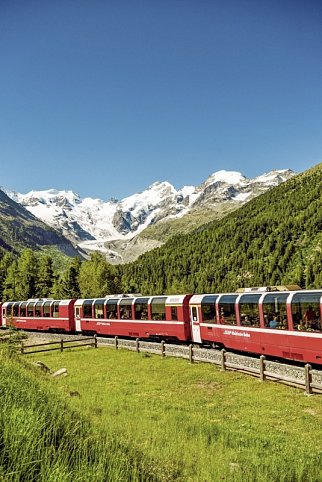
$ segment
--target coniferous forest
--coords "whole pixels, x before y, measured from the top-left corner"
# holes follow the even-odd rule
[[[82,261],[78,258],[57,257],[56,253],[25,249],[18,255],[3,250],[0,254],[0,295],[2,300],[20,300],[37,297],[70,298],[102,297],[108,294],[125,292],[149,294],[196,293],[234,291],[239,287],[290,284],[297,284],[304,288],[321,288],[322,282],[322,165],[318,165],[251,201],[219,221],[214,221],[189,234],[173,236],[166,244],[141,256],[136,262],[127,265],[111,266],[100,253],[94,253],[90,260]]]
[[[123,267],[122,273],[123,287],[125,291],[139,291],[143,293],[196,293],[234,291],[239,287],[290,284],[297,284],[304,288],[313,288],[322,287],[322,164],[289,180],[285,183],[258,197],[221,220],[200,228],[190,235],[176,236],[163,246],[143,255],[135,262]]]

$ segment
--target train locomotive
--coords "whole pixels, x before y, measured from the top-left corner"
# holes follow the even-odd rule
[[[231,293],[159,296],[123,295],[111,295],[104,298],[68,300],[32,299],[25,301],[16,301],[4,302],[1,307],[0,325],[5,328],[11,324],[18,329],[67,333],[96,334],[102,336],[115,336],[200,344],[257,354],[322,365],[322,290],[301,290],[296,287],[262,287],[260,288],[247,288]]]

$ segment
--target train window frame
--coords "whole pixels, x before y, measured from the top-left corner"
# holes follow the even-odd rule
[[[262,294],[254,293],[248,293],[246,294],[241,294],[238,300],[238,305],[240,326],[251,328],[260,328],[260,317],[259,302]]]
[[[171,321],[178,321],[178,306],[170,306],[171,310]]]
[[[43,311],[42,309],[43,303],[41,300],[39,303],[39,301],[35,303],[35,306],[34,311],[35,317],[42,317],[42,313]],[[40,307],[40,311],[39,309]]]
[[[60,302],[58,301],[53,301],[52,304],[51,308],[52,310],[52,317],[55,318],[59,318],[59,310]]]
[[[108,299],[106,302],[106,319],[118,319],[118,312],[117,308],[118,304],[118,300],[116,299]]]
[[[45,301],[43,304],[43,317],[52,317],[51,308],[52,301]],[[48,309],[49,307],[49,311]]]
[[[219,295],[205,295],[201,301],[200,307],[201,311],[201,321],[205,323],[213,324],[217,324],[218,322],[216,314],[216,303],[219,297]],[[211,309],[206,310],[206,307]]]
[[[82,317],[86,319],[92,319],[93,317],[93,299],[85,299],[82,306]]]
[[[19,317],[19,312],[20,302],[14,302],[13,305],[12,309],[13,317]]]
[[[134,302],[134,315],[135,319],[140,320],[148,320],[148,306],[149,298],[136,298]]]
[[[322,290],[317,292],[300,292],[294,294],[291,300],[291,319],[293,330],[298,331],[304,331],[320,333],[322,332],[321,321],[321,304]],[[316,318],[311,320],[306,319],[305,315],[306,315],[308,310],[313,306],[311,305],[316,305],[315,309],[316,311]]]
[[[94,302],[94,318],[97,319],[104,319],[105,315],[104,310],[105,303],[105,299],[96,299]]]
[[[289,295],[287,291],[286,293],[280,292],[270,292],[265,294],[265,295],[261,302],[264,321],[264,328],[269,329],[288,330],[287,302]],[[270,309],[266,309],[266,305],[271,307]]]
[[[125,320],[133,320],[132,310],[133,298],[122,298],[119,303],[120,313],[120,319]]]
[[[27,317],[27,302],[21,302],[20,307],[19,313],[19,317]]]
[[[150,307],[151,309],[151,319],[155,321],[165,321],[166,319],[166,301],[167,297],[156,296],[151,299]],[[158,308],[162,308],[161,310]]]
[[[225,294],[221,296],[217,299],[220,322],[220,324],[226,325],[237,326],[237,320],[236,307],[235,307],[238,296],[237,294],[235,295],[229,294]],[[224,309],[224,307],[229,307],[229,311]]]
[[[14,315],[12,315],[13,310],[14,302],[9,302],[6,307],[6,318],[10,318]]]
[[[30,302],[28,303],[27,304],[27,317],[31,318],[34,317],[35,317],[35,307],[36,303],[34,302]]]

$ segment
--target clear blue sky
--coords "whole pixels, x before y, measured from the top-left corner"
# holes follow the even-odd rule
[[[0,185],[25,193],[32,189],[71,189],[82,197],[121,198],[143,190],[155,180],[167,180],[179,188],[185,185],[202,183],[212,172],[222,169],[236,170],[252,177],[275,168],[289,168],[302,171],[322,161],[322,2],[310,0],[82,0],[0,0]]]

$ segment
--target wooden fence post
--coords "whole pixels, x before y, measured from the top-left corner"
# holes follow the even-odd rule
[[[21,342],[21,353],[23,356],[24,352],[24,344],[25,343]]]
[[[263,355],[261,355],[259,359],[259,364],[260,380],[263,381],[265,380],[265,363],[266,357]]]
[[[165,357],[165,342],[163,339],[161,342],[161,356],[164,357]]]
[[[118,350],[118,336],[115,336],[115,349]]]
[[[60,351],[63,352],[63,339],[61,339],[60,342]]]
[[[193,345],[191,344],[189,344],[189,362],[192,363],[194,362],[193,353]]]
[[[225,363],[226,359],[225,353],[226,355],[226,351],[227,350],[223,349],[221,351],[222,358],[221,359],[221,368],[224,372],[226,369]]]
[[[139,338],[136,338],[136,350],[139,354],[140,349],[139,348]]]
[[[305,393],[308,395],[312,394],[312,386],[311,388],[312,377],[311,370],[312,368],[310,364],[306,364],[304,368],[305,368]]]
[[[94,338],[94,348],[97,348],[98,344],[97,346],[97,336],[95,333]]]

